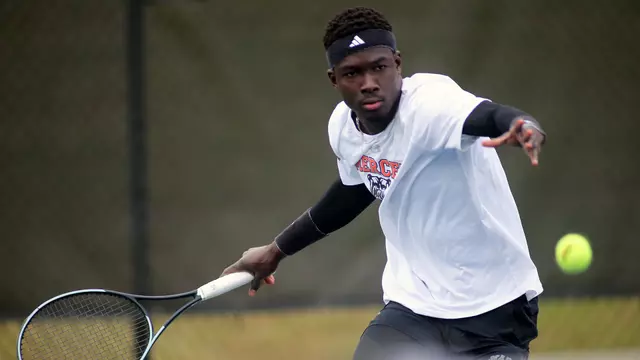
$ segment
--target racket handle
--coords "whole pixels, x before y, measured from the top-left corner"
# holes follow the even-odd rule
[[[202,299],[204,301],[226,293],[249,283],[254,279],[253,275],[247,272],[240,272],[236,273],[232,273],[212,281],[198,288],[197,293]]]

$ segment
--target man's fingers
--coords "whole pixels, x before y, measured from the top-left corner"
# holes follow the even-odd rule
[[[496,138],[486,140],[482,142],[482,145],[488,147],[495,147],[499,146],[503,144],[507,141],[508,137],[504,135],[501,136]]]
[[[513,136],[510,130],[509,132],[505,133],[499,137],[493,138],[483,141],[482,145],[489,147],[496,147],[505,144],[509,139],[509,138]]]
[[[537,148],[534,148],[532,151],[532,158],[531,156],[532,164],[533,166],[537,166],[539,163],[538,157],[539,151]]]
[[[483,141],[482,145],[486,147],[497,147],[506,144],[520,146],[527,154],[531,161],[532,165],[537,166],[539,162],[539,155],[543,137],[541,137],[538,131],[528,126],[524,126],[525,122],[523,119],[519,119],[514,122],[509,131],[498,137],[489,139]]]
[[[519,119],[514,122],[509,131],[498,137],[486,140],[482,142],[482,145],[486,147],[497,147],[506,144],[516,144],[519,142],[524,148],[524,143],[531,137],[532,131],[528,129],[523,132],[523,126],[526,122],[522,119]]]
[[[529,129],[527,129],[522,132],[520,136],[521,139],[521,143],[525,143],[529,142],[532,138],[533,134],[533,130]]]
[[[523,126],[525,122],[523,119],[518,119],[513,125],[510,131],[513,133],[515,133],[520,132],[520,131]]]
[[[533,141],[528,141],[530,142],[525,143],[523,147],[523,149],[529,158],[530,158],[532,165],[537,166],[539,162],[538,160],[540,149],[540,145]]]
[[[532,129],[528,129],[529,135],[527,141],[524,145],[525,150],[530,159],[533,166],[537,166],[539,163],[539,155],[541,150],[543,138],[540,133]]]
[[[526,149],[526,152],[531,161],[531,163],[533,166],[537,166],[539,161],[538,160],[539,149],[535,147],[531,147]],[[528,144],[526,145],[531,145],[529,144]]]
[[[225,276],[232,273],[238,272],[238,271],[235,266],[235,264],[233,265],[228,267],[223,270],[223,271],[220,275],[220,277]]]
[[[257,277],[253,279],[251,283],[249,292],[249,296],[254,296],[260,287],[262,280],[261,278]]]
[[[250,296],[254,296],[263,283],[268,284],[266,285],[271,285],[275,284],[275,277],[272,275],[270,275],[265,278],[261,278],[257,277],[251,282],[249,293]]]

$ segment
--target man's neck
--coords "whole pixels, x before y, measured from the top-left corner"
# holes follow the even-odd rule
[[[397,98],[388,115],[384,117],[380,118],[370,118],[370,119],[359,117],[352,110],[351,114],[354,121],[359,130],[366,134],[371,135],[375,135],[380,133],[384,131],[394,118],[397,113],[399,106],[401,96],[401,92]]]

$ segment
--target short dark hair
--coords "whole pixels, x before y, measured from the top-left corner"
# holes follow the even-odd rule
[[[346,9],[335,16],[327,25],[323,41],[325,50],[335,41],[341,38],[364,30],[375,29],[380,29],[389,31],[393,31],[391,24],[387,20],[381,13],[372,8],[364,7],[355,7]]]

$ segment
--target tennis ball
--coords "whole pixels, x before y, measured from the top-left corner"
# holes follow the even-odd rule
[[[578,274],[587,270],[591,264],[592,258],[592,249],[588,239],[583,235],[575,233],[570,233],[563,236],[556,244],[555,253],[556,262],[563,272],[570,274]]]

